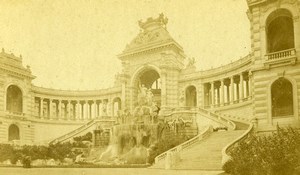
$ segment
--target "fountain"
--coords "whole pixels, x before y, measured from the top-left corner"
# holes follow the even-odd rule
[[[172,139],[174,135],[182,135],[186,132],[185,127],[186,123],[174,122],[166,122],[163,120],[159,120],[158,115],[160,109],[152,99],[153,95],[151,89],[147,89],[143,84],[140,88],[138,96],[138,104],[134,109],[132,114],[126,109],[118,113],[118,124],[113,126],[110,130],[109,144],[104,152],[103,150],[100,156],[90,163],[97,164],[108,164],[112,165],[129,164],[146,164],[149,157],[151,151],[156,148],[161,139],[167,137],[168,139]],[[188,138],[184,137],[183,141]],[[179,129],[181,132],[179,133]]]
[[[154,145],[157,141],[158,137],[158,128],[157,116],[160,109],[152,99],[153,95],[151,89],[147,89],[143,84],[140,88],[140,91],[138,95],[138,104],[133,111],[132,116],[127,109],[126,109],[121,112],[119,112],[118,121],[119,124],[112,127],[110,132],[110,142],[107,148],[99,157],[99,159],[95,160],[94,163],[131,164],[145,164],[149,153],[149,147]]]

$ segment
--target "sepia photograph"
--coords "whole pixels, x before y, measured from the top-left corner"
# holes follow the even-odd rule
[[[1,0],[0,6],[0,175],[96,175],[100,174],[115,175],[255,175],[300,175],[300,61],[300,0],[106,0]]]

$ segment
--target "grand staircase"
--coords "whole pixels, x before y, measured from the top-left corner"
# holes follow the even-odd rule
[[[86,133],[94,130],[100,125],[105,129],[106,127],[109,128],[115,123],[115,120],[109,119],[94,119],[90,121],[76,129],[70,132],[55,139],[49,142],[49,144],[54,144],[63,142],[71,139],[76,136],[85,134]]]
[[[180,158],[181,160],[175,165],[173,169],[190,169],[213,170],[218,170],[222,169],[222,149],[228,144],[237,138],[245,132],[245,130],[235,130],[233,131],[226,131],[214,132],[210,134],[207,138],[200,141],[193,146],[188,149],[181,152],[180,154]]]
[[[180,114],[195,113],[198,115],[208,118],[217,122],[224,126],[228,127],[226,131],[225,130],[221,130],[213,132],[213,130],[208,128],[201,132],[194,138],[165,152],[161,154],[155,158],[155,164],[150,168],[167,169],[178,169],[211,170],[222,170],[222,162],[226,156],[224,157],[223,149],[229,145],[231,145],[234,141],[238,140],[247,132],[251,122],[239,120],[239,122],[235,122],[228,117],[220,114],[214,113],[204,109],[198,108],[188,110],[182,109],[173,110],[174,112],[170,116],[177,116],[173,114],[179,113]]]

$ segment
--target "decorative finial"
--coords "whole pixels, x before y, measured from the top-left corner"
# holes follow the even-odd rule
[[[167,21],[168,23],[168,18],[165,17],[163,13],[160,13],[159,16],[160,17],[158,17],[154,19],[155,18],[150,17],[144,22],[141,20],[138,21],[139,26],[143,29],[145,30],[151,26],[159,26],[166,27]]]

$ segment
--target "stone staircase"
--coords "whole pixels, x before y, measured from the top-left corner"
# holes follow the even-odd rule
[[[177,169],[212,170],[221,170],[222,168],[222,150],[224,147],[235,139],[242,135],[245,131],[246,130],[235,130],[233,131],[224,131],[214,132],[210,134],[207,138],[200,141],[188,149],[181,152],[180,155],[180,161],[176,163],[176,165],[171,169]]]
[[[90,121],[76,129],[71,131],[68,133],[50,141],[49,144],[54,144],[63,142],[71,139],[76,136],[81,135],[83,135],[90,131],[92,131],[94,130],[100,125],[104,128],[102,129],[109,128],[115,123],[115,120],[111,119],[94,119]]]

